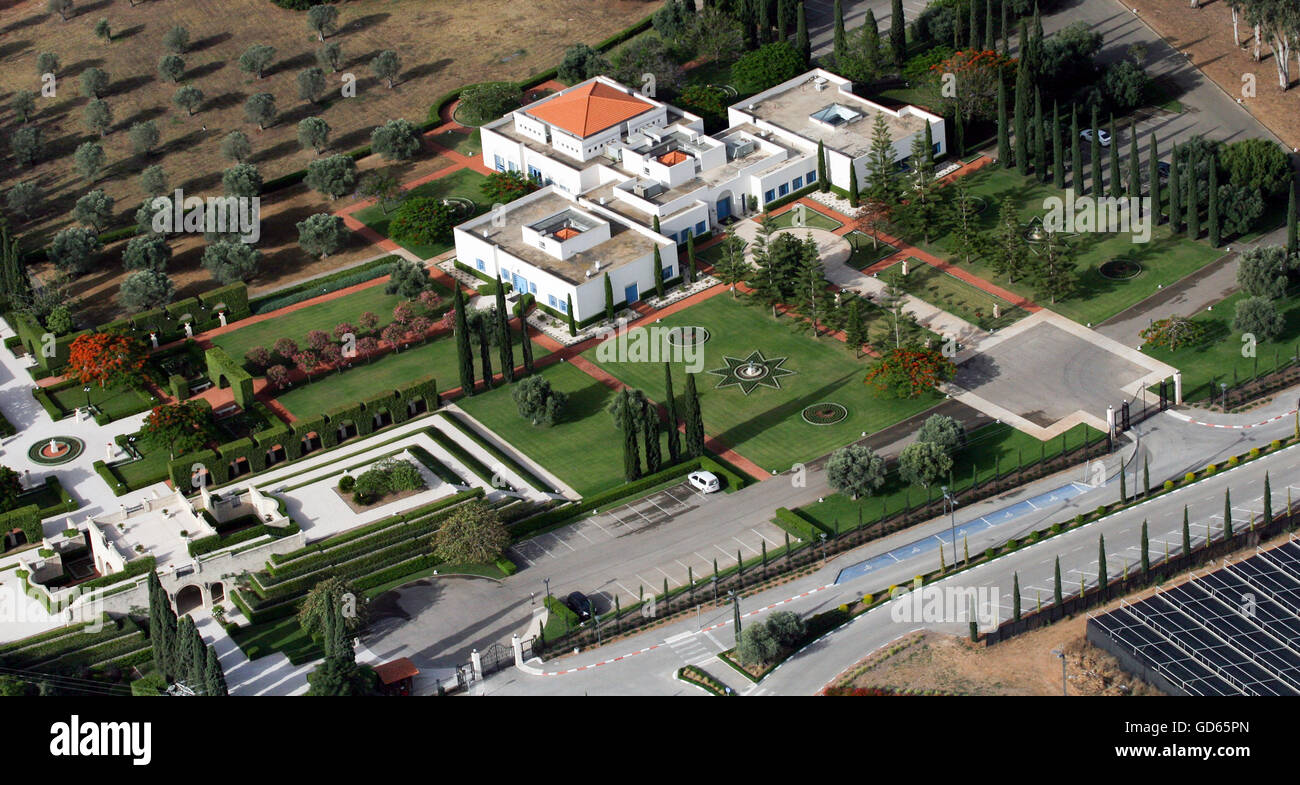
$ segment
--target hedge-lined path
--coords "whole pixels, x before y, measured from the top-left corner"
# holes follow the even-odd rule
[[[277,651],[252,661],[207,610],[199,609],[190,614],[204,642],[215,649],[230,695],[303,696],[309,688],[306,676],[324,660],[314,660],[295,667],[285,654]],[[226,617],[228,621],[239,621],[242,627],[246,621],[236,607],[232,606]]]

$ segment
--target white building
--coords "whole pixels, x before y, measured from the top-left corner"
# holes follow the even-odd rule
[[[850,165],[863,179],[874,119],[883,115],[894,140],[895,159],[908,158],[913,140],[930,123],[936,156],[945,152],[943,119],[909,105],[893,111],[852,94],[849,81],[819,68],[768,90],[728,110],[730,128],[709,137],[701,119],[604,77],[596,77],[521,108],[481,129],[484,164],[499,171],[518,171],[547,187],[540,193],[457,227],[457,260],[490,277],[498,272],[519,291],[531,291],[541,305],[564,314],[565,296],[572,296],[578,321],[598,315],[604,308],[602,273],[612,270],[615,303],[634,302],[653,286],[652,246],[660,243],[666,280],[681,273],[673,243],[680,244],[750,212],[750,205],[766,205],[816,183],[818,141],[824,145],[831,184],[848,189]],[[587,227],[565,240],[532,227],[548,227],[564,215]]]

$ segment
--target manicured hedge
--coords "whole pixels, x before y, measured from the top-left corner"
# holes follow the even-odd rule
[[[509,455],[482,437],[470,424],[463,421],[458,414],[454,412],[444,411],[439,414],[448,421],[461,432],[503,464],[511,469],[535,489],[544,492],[552,491],[545,482],[526,467]]]
[[[233,358],[220,346],[213,346],[204,351],[208,378],[215,386],[221,386],[219,380],[223,376],[232,388],[235,402],[245,410],[255,405],[252,376],[243,367],[242,363]]]
[[[273,538],[282,538],[296,533],[300,530],[295,521],[285,527],[272,527],[264,523],[244,529],[228,536],[223,536],[219,534],[193,540],[189,543],[188,548],[190,555],[195,557],[267,535]]]
[[[411,445],[407,449],[415,458],[444,482],[454,485],[467,485],[466,481],[454,472],[451,468],[431,454],[420,445]]]
[[[400,258],[394,255],[389,255],[359,265],[308,280],[255,299],[250,306],[252,314],[266,313],[334,291],[381,277],[389,273],[394,262]]]
[[[28,543],[37,543],[43,539],[42,528],[40,524],[40,510],[35,503],[1,513],[0,514],[0,531],[7,532],[17,528],[23,530]]]
[[[436,428],[430,427],[425,431],[434,441],[449,452],[475,474],[490,485],[493,477],[493,472],[474,456],[469,453],[458,443]]]
[[[94,470],[105,482],[110,488],[114,492],[115,496],[121,496],[131,491],[115,472],[102,460],[96,460],[92,465]]]
[[[775,512],[774,522],[785,531],[805,542],[816,542],[825,531],[820,526],[786,507],[779,507]]]
[[[90,580],[77,585],[83,592],[112,585],[117,583],[134,579],[153,570],[156,565],[156,558],[152,555],[145,556],[128,561],[122,571]]]

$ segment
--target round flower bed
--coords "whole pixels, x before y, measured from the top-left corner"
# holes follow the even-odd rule
[[[77,437],[67,436],[55,436],[32,445],[28,451],[28,458],[37,464],[46,465],[56,465],[69,462],[77,458],[84,450],[84,442]]]
[[[1099,274],[1108,279],[1115,280],[1127,280],[1135,277],[1141,273],[1143,268],[1137,261],[1126,259],[1113,259],[1102,263],[1098,268]]]
[[[830,425],[838,423],[847,418],[848,411],[843,405],[832,402],[822,402],[805,407],[801,413],[803,420],[809,424],[818,425]]]
[[[709,330],[703,327],[697,326],[693,327],[674,327],[669,330],[666,335],[668,343],[673,346],[686,347],[700,345],[708,341],[711,336]]]

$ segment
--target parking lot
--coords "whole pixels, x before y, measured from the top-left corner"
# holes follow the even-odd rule
[[[508,553],[523,569],[535,567],[544,571],[551,560],[618,540],[622,561],[615,575],[593,581],[594,585],[552,586],[552,592],[561,596],[577,588],[590,596],[599,613],[613,607],[615,593],[624,605],[638,600],[641,596],[662,593],[665,580],[670,589],[683,586],[693,579],[698,584],[712,576],[715,560],[719,571],[735,565],[738,554],[746,561],[762,554],[764,546],[773,554],[784,545],[785,533],[771,522],[753,523],[740,522],[720,530],[713,527],[704,539],[686,528],[672,548],[638,553],[634,537],[670,523],[683,514],[698,509],[706,516],[710,507],[727,505],[727,493],[702,494],[685,482],[514,545]]]

